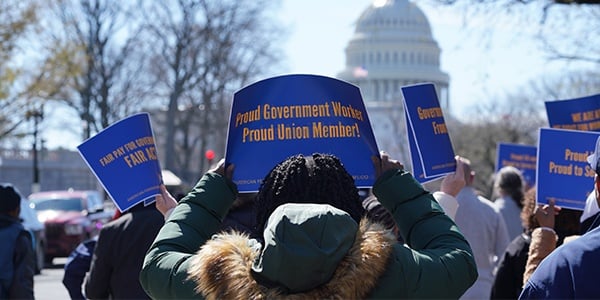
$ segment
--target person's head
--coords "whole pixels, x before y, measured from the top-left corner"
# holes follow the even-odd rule
[[[336,156],[328,154],[314,154],[309,156],[297,155],[288,158],[274,167],[263,180],[255,200],[257,233],[261,233],[271,213],[279,206],[286,203],[304,203],[327,204],[347,212],[358,224],[364,213],[357,188],[353,179]]]
[[[500,169],[496,175],[494,186],[494,191],[501,196],[510,196],[521,209],[523,206],[522,202],[524,194],[524,180],[521,171],[516,168],[512,166],[507,166]]]
[[[521,213],[520,215],[522,223],[526,233],[531,233],[535,228],[539,227],[539,223],[537,221],[535,217],[535,211],[537,203],[536,198],[536,189],[537,188],[533,187],[526,192],[523,199],[523,205],[521,209]]]
[[[9,184],[0,184],[0,214],[7,215],[13,217],[18,217],[20,212],[21,198],[19,194],[13,186]]]

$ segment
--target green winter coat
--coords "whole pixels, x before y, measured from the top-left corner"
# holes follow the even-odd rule
[[[434,199],[410,174],[403,171],[389,171],[380,177],[374,186],[374,193],[393,216],[407,245],[397,244],[394,236],[381,225],[363,219],[359,225],[346,213],[328,205],[306,204],[280,206],[270,217],[265,230],[264,247],[240,233],[232,232],[217,233],[221,223],[237,193],[235,185],[218,174],[208,173],[200,180],[192,192],[179,203],[161,230],[146,256],[140,276],[141,284],[151,297],[159,299],[219,298],[225,299],[278,298],[306,299],[341,298],[458,298],[477,279],[477,271],[470,247],[456,226]]]

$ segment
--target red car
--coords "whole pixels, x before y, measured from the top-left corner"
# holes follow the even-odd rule
[[[32,206],[37,212],[38,218],[44,225],[47,245],[45,251],[45,261],[50,264],[55,257],[68,257],[72,250],[76,248],[78,244],[87,239],[97,235],[103,224],[110,221],[114,213],[104,210],[104,203],[103,199],[98,191],[85,191],[66,190],[62,191],[52,191],[40,192],[31,194],[28,198]]]

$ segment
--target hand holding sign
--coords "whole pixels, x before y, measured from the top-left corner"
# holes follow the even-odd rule
[[[225,177],[231,180],[233,178],[234,164],[229,164],[226,168],[225,163],[225,159],[221,159],[212,169],[208,170],[208,172],[213,172]]]
[[[159,163],[153,134],[148,113],[140,113],[118,121],[84,142],[77,147],[82,157],[98,179],[115,203],[118,209],[122,212],[148,199],[153,200],[155,195],[159,194],[159,186],[162,182],[161,168]]]
[[[325,153],[334,155],[340,159],[359,187],[371,187],[375,180],[374,170],[370,157],[379,153],[368,116],[358,87],[338,79],[313,75],[286,75],[263,80],[250,85],[235,93],[230,116],[225,159],[227,164],[236,164],[236,171],[232,178],[240,192],[252,192],[257,191],[263,179],[276,164],[296,154],[311,155],[315,153]]]
[[[546,227],[554,229],[555,223],[555,216],[559,214],[561,209],[559,206],[555,206],[555,200],[550,198],[549,204],[539,205],[536,208],[534,214],[536,220],[541,227]]]
[[[587,157],[594,152],[594,147],[599,134],[596,132],[541,128],[539,132],[539,141],[537,159],[537,168],[536,193],[538,204],[547,204],[551,201],[564,208],[583,210],[587,195],[594,190],[594,184],[595,170],[587,163]]]
[[[422,183],[433,180],[454,171],[456,167],[455,157],[454,152],[444,119],[442,110],[439,103],[434,85],[430,83],[401,87],[403,93],[409,146],[414,176],[416,180]]]
[[[384,151],[381,150],[380,157],[376,156],[372,156],[372,160],[374,165],[376,178],[378,178],[387,171],[392,170],[401,170],[404,168],[403,164],[396,160],[390,158],[388,154]]]
[[[456,170],[454,173],[449,174],[444,177],[441,183],[440,191],[441,191],[454,197],[459,193],[466,183],[465,178],[465,165],[464,158],[456,155],[455,159],[457,163]]]
[[[164,185],[160,185],[160,194],[156,196],[155,200],[156,202],[156,206],[157,210],[161,212],[165,218],[166,219],[169,215],[173,208],[174,209],[177,204],[177,200],[171,195]]]

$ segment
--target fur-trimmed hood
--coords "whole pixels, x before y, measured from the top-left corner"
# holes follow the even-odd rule
[[[350,299],[365,298],[375,286],[380,275],[385,271],[389,257],[397,238],[380,224],[372,223],[364,219],[357,225],[347,214],[328,205],[316,205],[310,208],[305,205],[287,206],[274,212],[268,222],[265,231],[265,248],[256,241],[249,239],[247,235],[236,232],[223,233],[216,235],[203,246],[193,258],[189,272],[189,278],[197,284],[197,291],[208,299],[266,299],[278,298],[301,299]],[[298,238],[299,231],[303,233],[303,237]],[[273,280],[283,278],[277,282]]]

